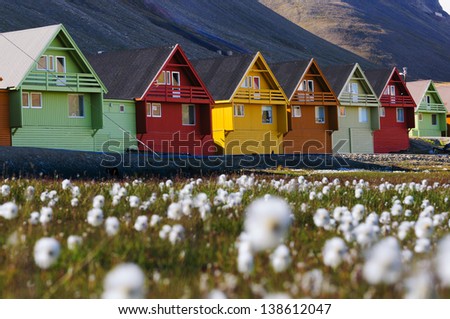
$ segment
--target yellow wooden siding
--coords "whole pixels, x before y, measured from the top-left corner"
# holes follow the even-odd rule
[[[283,136],[276,131],[261,131],[241,130],[230,132],[226,137],[225,150],[225,154],[230,155],[238,155],[261,154],[280,154],[280,149],[282,148]]]

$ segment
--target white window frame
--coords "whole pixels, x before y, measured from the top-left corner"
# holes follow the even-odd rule
[[[29,92],[29,107],[33,109],[42,109],[42,93],[38,92]],[[33,106],[33,95],[38,95],[39,97],[40,105],[36,106]]]
[[[308,81],[304,80],[300,83],[299,90],[299,91],[304,92],[308,91],[307,90],[307,82]]]
[[[301,106],[299,105],[293,105],[292,108],[292,117],[294,118],[298,118],[302,117]]]
[[[193,104],[182,104],[182,125],[185,126],[195,126],[196,124],[196,112],[195,105]],[[183,115],[185,111],[186,108],[188,113],[188,118],[190,114],[189,110],[192,105],[193,109],[193,123],[184,123],[184,119]]]
[[[36,66],[36,70],[43,71],[47,71],[48,65],[48,56],[46,55],[42,55],[39,59]],[[45,62],[45,66],[43,68],[40,63],[42,58],[44,58]]]
[[[271,106],[262,106],[261,109],[262,112],[261,115],[262,124],[273,124],[273,107]],[[264,112],[269,112],[270,116],[269,117],[269,121],[263,121],[263,118]]]
[[[245,117],[245,108],[243,104],[235,104],[234,107],[234,117]]]
[[[156,84],[163,85],[165,85],[167,81],[167,75],[166,71],[162,71],[158,76],[156,79]],[[159,82],[159,78],[162,74],[163,78],[163,82]]]
[[[163,117],[162,116],[162,107],[161,103],[152,103],[151,105],[151,109],[152,117],[157,118]],[[156,114],[155,109],[156,111],[159,107],[159,114],[160,115]]]
[[[315,91],[314,82],[313,80],[308,80],[307,85],[307,91],[309,92],[313,92]]]
[[[147,102],[145,103],[146,111],[146,117],[152,117],[152,104],[151,102]]]
[[[22,92],[22,108],[30,108],[31,103],[30,102],[30,96],[29,92]],[[23,98],[25,94],[27,97],[27,101],[28,101],[27,105],[24,105],[24,100]]]
[[[315,109],[315,122],[318,124],[325,124],[326,120],[326,116],[325,107],[323,106],[316,106]],[[319,109],[320,110],[323,110],[323,119],[319,117],[320,113]]]
[[[396,119],[397,123],[404,123],[405,121],[405,116],[404,109],[402,108],[396,108]],[[399,114],[400,114],[399,111],[401,111],[402,117],[402,119],[400,119]]]
[[[383,117],[383,119],[386,115],[386,111],[385,107],[380,107],[380,117]]]
[[[367,107],[359,107],[358,110],[358,115],[359,123],[368,123],[369,111]],[[363,118],[363,114],[365,114],[365,119]]]
[[[253,77],[251,76],[245,76],[243,81],[241,85],[242,88],[252,88],[253,81]]]
[[[78,119],[80,119],[85,118],[86,114],[85,101],[84,95],[82,94],[68,94],[68,102],[69,118]],[[74,116],[70,114],[70,101],[69,97],[72,96],[84,97],[83,98],[83,115],[81,116]]]
[[[344,106],[339,106],[338,113],[340,118],[341,117],[346,117],[346,107]],[[342,115],[341,111],[342,110],[344,111]]]
[[[121,104],[119,106],[119,112],[121,113],[125,113],[125,105]]]

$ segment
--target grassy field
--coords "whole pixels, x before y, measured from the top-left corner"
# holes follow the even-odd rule
[[[104,282],[108,272],[120,263],[135,263],[146,276],[140,291],[148,298],[201,298],[217,295],[233,298],[260,298],[282,293],[284,297],[357,298],[450,297],[448,278],[441,270],[443,262],[450,261],[438,244],[449,232],[449,188],[450,172],[430,173],[326,172],[306,172],[279,172],[250,176],[237,175],[187,180],[123,180],[116,187],[113,181],[77,181],[11,179],[1,181],[0,208],[0,298],[100,298],[105,292]],[[237,264],[247,207],[253,200],[268,195],[282,197],[290,206],[292,213],[289,230],[281,240],[289,249],[288,267],[277,273],[272,265],[271,255],[276,247],[261,251],[251,250],[252,266],[248,272],[239,272]],[[34,255],[35,243],[43,237],[52,237],[60,243],[60,253],[48,270],[36,265]],[[333,268],[324,263],[323,249],[326,241],[334,237],[344,238],[346,249],[339,252],[339,263]],[[98,195],[104,195],[103,216],[96,227],[88,223],[87,217],[94,204],[100,207]],[[119,232],[114,236],[107,235],[104,219],[116,216],[120,224]],[[52,207],[52,219],[39,216],[34,226],[29,216],[47,206]],[[425,235],[417,234],[417,225],[428,217],[433,223]],[[68,248],[67,240],[70,235],[81,236],[82,243],[73,249]],[[162,230],[177,224],[184,230],[171,237]],[[392,252],[394,258],[376,261],[376,247],[388,255]],[[397,246],[390,250],[383,244],[386,237],[394,237]],[[347,222],[334,209],[342,206],[348,207]],[[14,202],[18,208],[17,217],[8,213],[9,202]],[[134,228],[138,216],[147,216],[149,225],[144,224]],[[399,235],[405,221],[412,222],[404,235]],[[329,216],[316,213],[319,208],[326,208]],[[373,279],[371,272],[381,272],[381,279]],[[406,196],[412,196],[414,202],[405,204]],[[371,226],[361,235],[362,224]],[[390,271],[396,275],[388,280]],[[360,236],[366,236],[369,240],[363,241]]]

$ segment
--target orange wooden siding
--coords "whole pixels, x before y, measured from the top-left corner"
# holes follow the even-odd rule
[[[6,91],[1,91],[0,89],[0,146],[10,146],[11,144],[11,132],[9,122],[9,103],[8,92]]]

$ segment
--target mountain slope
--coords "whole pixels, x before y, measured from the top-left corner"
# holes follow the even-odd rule
[[[181,43],[190,58],[201,58],[215,56],[219,50],[224,53],[232,51],[233,54],[261,51],[269,60],[277,61],[309,58],[313,56],[324,64],[358,62],[368,66],[373,65],[364,59],[324,40],[299,27],[266,7],[255,0],[241,1],[173,0],[169,1],[147,0],[99,0],[95,1],[81,0],[23,0],[16,2],[0,0],[0,31],[2,32],[58,23],[63,23],[72,35],[82,50],[89,53],[126,48],[136,48]]]
[[[450,80],[450,16],[442,10],[438,0],[322,0],[260,0],[260,2],[302,27],[323,38],[342,47],[358,54],[376,63],[388,66],[408,66],[409,78],[432,78],[436,80]]]

